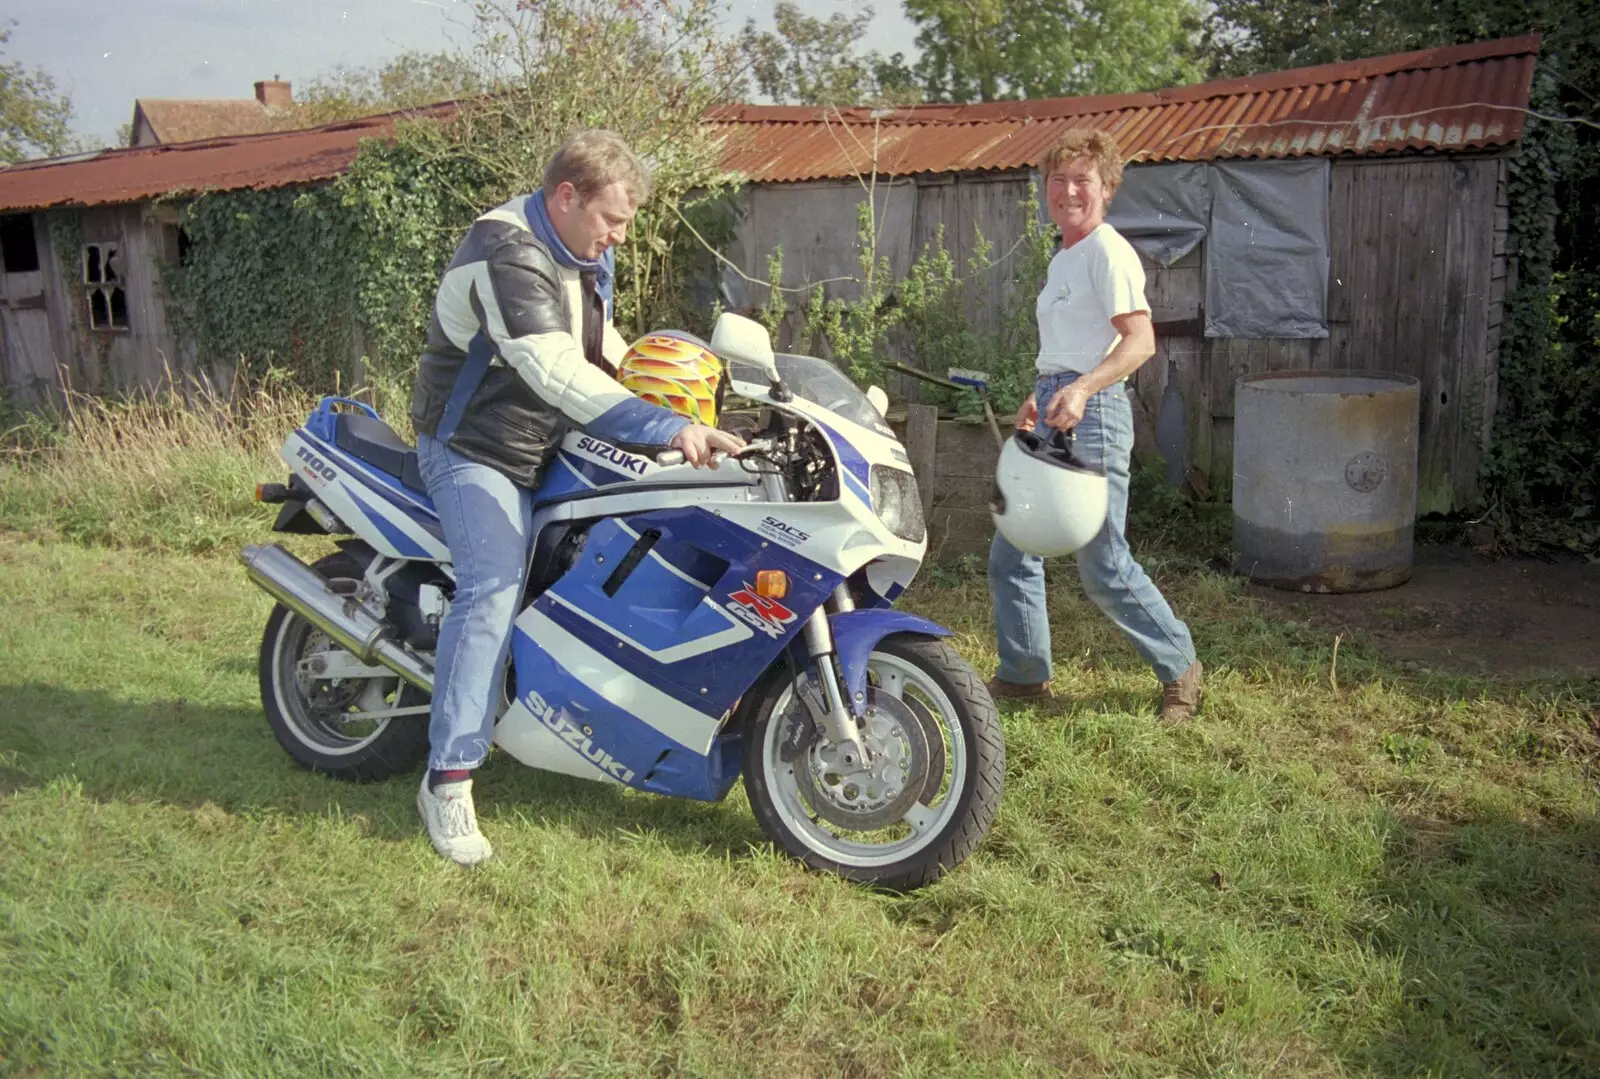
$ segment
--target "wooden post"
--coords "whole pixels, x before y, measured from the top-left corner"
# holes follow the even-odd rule
[[[917,478],[925,521],[931,519],[935,480],[934,469],[937,441],[938,412],[935,406],[910,403],[907,407],[906,440],[907,451],[913,471]]]

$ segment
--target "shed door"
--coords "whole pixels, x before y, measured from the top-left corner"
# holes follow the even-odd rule
[[[58,366],[50,330],[41,260],[44,245],[37,242],[34,215],[28,214],[0,215],[0,391],[25,403],[43,404],[59,381]]]

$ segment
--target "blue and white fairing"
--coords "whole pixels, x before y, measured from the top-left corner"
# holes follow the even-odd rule
[[[376,420],[378,414],[367,405],[346,399],[324,398],[304,425],[292,432],[279,452],[284,461],[315,497],[383,557],[449,563],[450,557],[433,503],[424,491],[406,485],[400,478],[339,448],[336,431],[338,406],[353,407]]]
[[[904,451],[866,398],[824,361],[781,355],[779,363],[796,396],[778,403],[760,383],[733,381],[736,395],[808,420],[825,439],[839,478],[838,499],[790,503],[762,466],[728,462],[715,471],[663,465],[587,434],[567,434],[535,498],[534,536],[550,525],[572,520],[590,525],[577,563],[518,616],[512,643],[518,693],[496,725],[495,742],[528,765],[661,793],[720,800],[738,775],[740,747],[723,729],[735,703],[777,659],[804,623],[847,579],[886,608],[910,582],[926,550],[920,505]],[[450,558],[432,502],[400,464],[391,472],[340,448],[339,408],[354,406],[375,420],[376,412],[356,402],[328,399],[286,441],[281,456],[310,493],[383,557],[449,564]],[[941,628],[897,611],[863,610],[832,617],[835,641],[852,695],[862,688],[866,654],[882,634],[900,629],[943,634]],[[762,598],[754,588],[757,570],[783,570],[790,586],[782,599]]]
[[[909,583],[926,549],[919,508],[904,451],[881,420],[871,427],[799,396],[780,404],[760,384],[735,381],[731,389],[744,398],[803,417],[824,434],[840,474],[839,499],[825,502],[780,502],[754,469],[730,461],[714,472],[660,465],[584,435],[568,435],[536,500],[535,530],[556,520],[605,518],[592,525],[579,560],[518,617],[512,645],[519,695],[496,726],[495,742],[531,766],[678,796],[720,800],[738,775],[740,746],[722,730],[734,706],[841,583],[856,573],[887,603]],[[756,572],[782,569],[790,588],[780,601],[755,594]],[[888,520],[874,508],[875,500],[899,506]],[[887,618],[921,622],[890,611]]]

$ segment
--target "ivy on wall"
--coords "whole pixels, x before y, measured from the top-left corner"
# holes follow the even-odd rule
[[[1493,503],[1490,515],[1501,535],[1515,545],[1558,545],[1589,552],[1600,548],[1600,323],[1595,274],[1583,272],[1584,252],[1562,251],[1557,232],[1573,192],[1595,182],[1596,156],[1584,150],[1574,126],[1546,121],[1529,116],[1523,138],[1510,167],[1508,252],[1514,260],[1515,284],[1505,298],[1499,357],[1499,403],[1483,477]],[[1546,54],[1537,64],[1530,107],[1549,116],[1560,111],[1561,57]]]
[[[714,137],[700,120],[707,108],[724,99],[735,71],[724,52],[711,0],[643,0],[620,8],[609,0],[549,0],[533,5],[505,0],[480,0],[476,7],[478,43],[473,57],[494,92],[467,103],[450,119],[402,121],[389,138],[365,142],[345,175],[322,187],[206,194],[186,204],[180,218],[189,241],[183,262],[165,271],[176,328],[203,363],[238,363],[249,376],[277,375],[322,392],[359,375],[372,383],[384,408],[403,410],[442,273],[466,227],[484,210],[538,187],[544,165],[564,139],[585,127],[611,127],[652,165],[655,199],[641,210],[618,254],[618,326],[625,336],[668,325],[698,330],[691,317],[715,296],[696,296],[697,241],[684,225],[685,218],[714,244],[732,228]],[[626,58],[631,77],[617,79],[618,58]]]
[[[164,280],[173,299],[174,322],[179,335],[195,343],[208,362],[238,363],[247,376],[258,378],[275,369],[288,370],[307,385],[333,386],[336,375],[349,378],[354,326],[353,270],[359,261],[359,222],[340,212],[334,188],[234,192],[201,196],[182,208],[181,225],[190,240],[183,263],[164,267]]]

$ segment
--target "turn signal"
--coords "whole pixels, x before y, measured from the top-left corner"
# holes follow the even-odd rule
[[[787,575],[782,570],[758,570],[756,576],[756,584],[755,591],[760,597],[775,599],[782,599],[786,597],[788,589]]]

